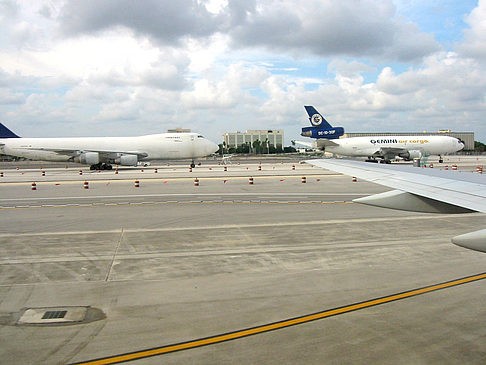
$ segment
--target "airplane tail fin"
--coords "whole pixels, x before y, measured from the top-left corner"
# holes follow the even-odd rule
[[[19,136],[14,133],[1,123],[0,124],[0,138],[20,138]]]
[[[327,128],[333,128],[319,112],[312,106],[304,106],[305,109],[309,117],[309,120],[312,126],[316,127]]]
[[[302,128],[301,135],[307,137],[319,139],[337,139],[344,135],[344,129],[341,127],[332,127],[318,111],[312,106],[304,106],[305,109],[309,117],[309,120],[312,126]]]

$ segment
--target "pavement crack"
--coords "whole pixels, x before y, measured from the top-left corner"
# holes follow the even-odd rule
[[[111,274],[115,261],[117,255],[123,238],[124,230],[122,226],[119,238],[111,261],[110,264],[107,274],[105,278],[105,282],[109,281]]]

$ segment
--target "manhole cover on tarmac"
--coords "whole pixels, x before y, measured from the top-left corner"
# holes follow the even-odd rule
[[[67,306],[63,307],[47,307],[27,308],[20,312],[18,319],[16,322],[17,325],[51,325],[74,324],[86,323],[106,318],[105,315],[100,309],[87,306]]]

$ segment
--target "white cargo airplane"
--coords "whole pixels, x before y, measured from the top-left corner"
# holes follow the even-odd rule
[[[411,166],[397,165],[376,165],[358,161],[331,159],[306,160],[307,163],[323,168],[359,178],[395,189],[390,191],[353,200],[359,203],[382,207],[409,211],[435,213],[464,213],[479,212],[486,213],[486,175],[434,169],[423,169]],[[478,230],[451,238],[454,244],[477,251],[486,252],[486,229]]]
[[[136,137],[80,137],[58,138],[21,138],[0,123],[0,153],[34,160],[76,162],[89,165],[91,169],[111,169],[113,164],[125,166],[135,166],[140,162],[153,160],[192,159],[191,167],[195,166],[194,159],[212,154],[219,149],[218,145],[208,140],[198,133],[166,133],[140,136]]]
[[[368,157],[367,162],[377,162],[377,158],[383,159],[380,162],[390,163],[390,160],[399,157],[409,161],[415,158],[420,158],[432,155],[438,155],[440,164],[442,161],[442,155],[456,152],[464,148],[464,143],[456,138],[448,136],[411,135],[407,136],[388,136],[384,137],[380,136],[355,137],[336,139],[330,139],[328,134],[323,132],[330,130],[343,129],[339,127],[333,128],[313,106],[305,106],[309,119],[314,127],[303,128],[302,136],[313,136],[318,138],[314,143],[298,141],[294,142],[304,145],[342,156],[363,157]]]

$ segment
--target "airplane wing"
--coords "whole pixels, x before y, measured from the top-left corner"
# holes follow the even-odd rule
[[[353,200],[360,203],[396,209],[424,212],[445,213],[465,213],[474,211],[486,213],[486,177],[482,175],[458,171],[427,169],[423,169],[416,167],[400,165],[380,165],[348,160],[324,159],[308,160],[306,162],[313,165],[362,179],[395,189],[391,191]],[[461,246],[486,253],[486,229],[454,237],[451,242]]]
[[[311,142],[301,141],[293,140],[292,142],[294,145],[297,144],[310,148],[316,148],[316,146],[315,142]]]
[[[32,147],[34,148],[25,147],[25,149],[29,149],[41,151],[47,151],[54,152],[58,154],[63,155],[74,157],[78,156],[84,152],[96,152],[103,156],[111,158],[115,158],[122,154],[125,155],[125,154],[132,155],[136,155],[140,158],[148,157],[148,153],[137,151],[125,151],[103,150],[79,150],[73,149],[51,148],[46,148]]]
[[[385,147],[381,147],[380,150],[383,153],[394,153],[396,154],[408,151],[407,149],[401,148]]]
[[[379,153],[381,155],[388,156],[392,156],[394,157],[402,153],[404,153],[408,151],[408,150],[401,148],[382,147],[375,153]]]

